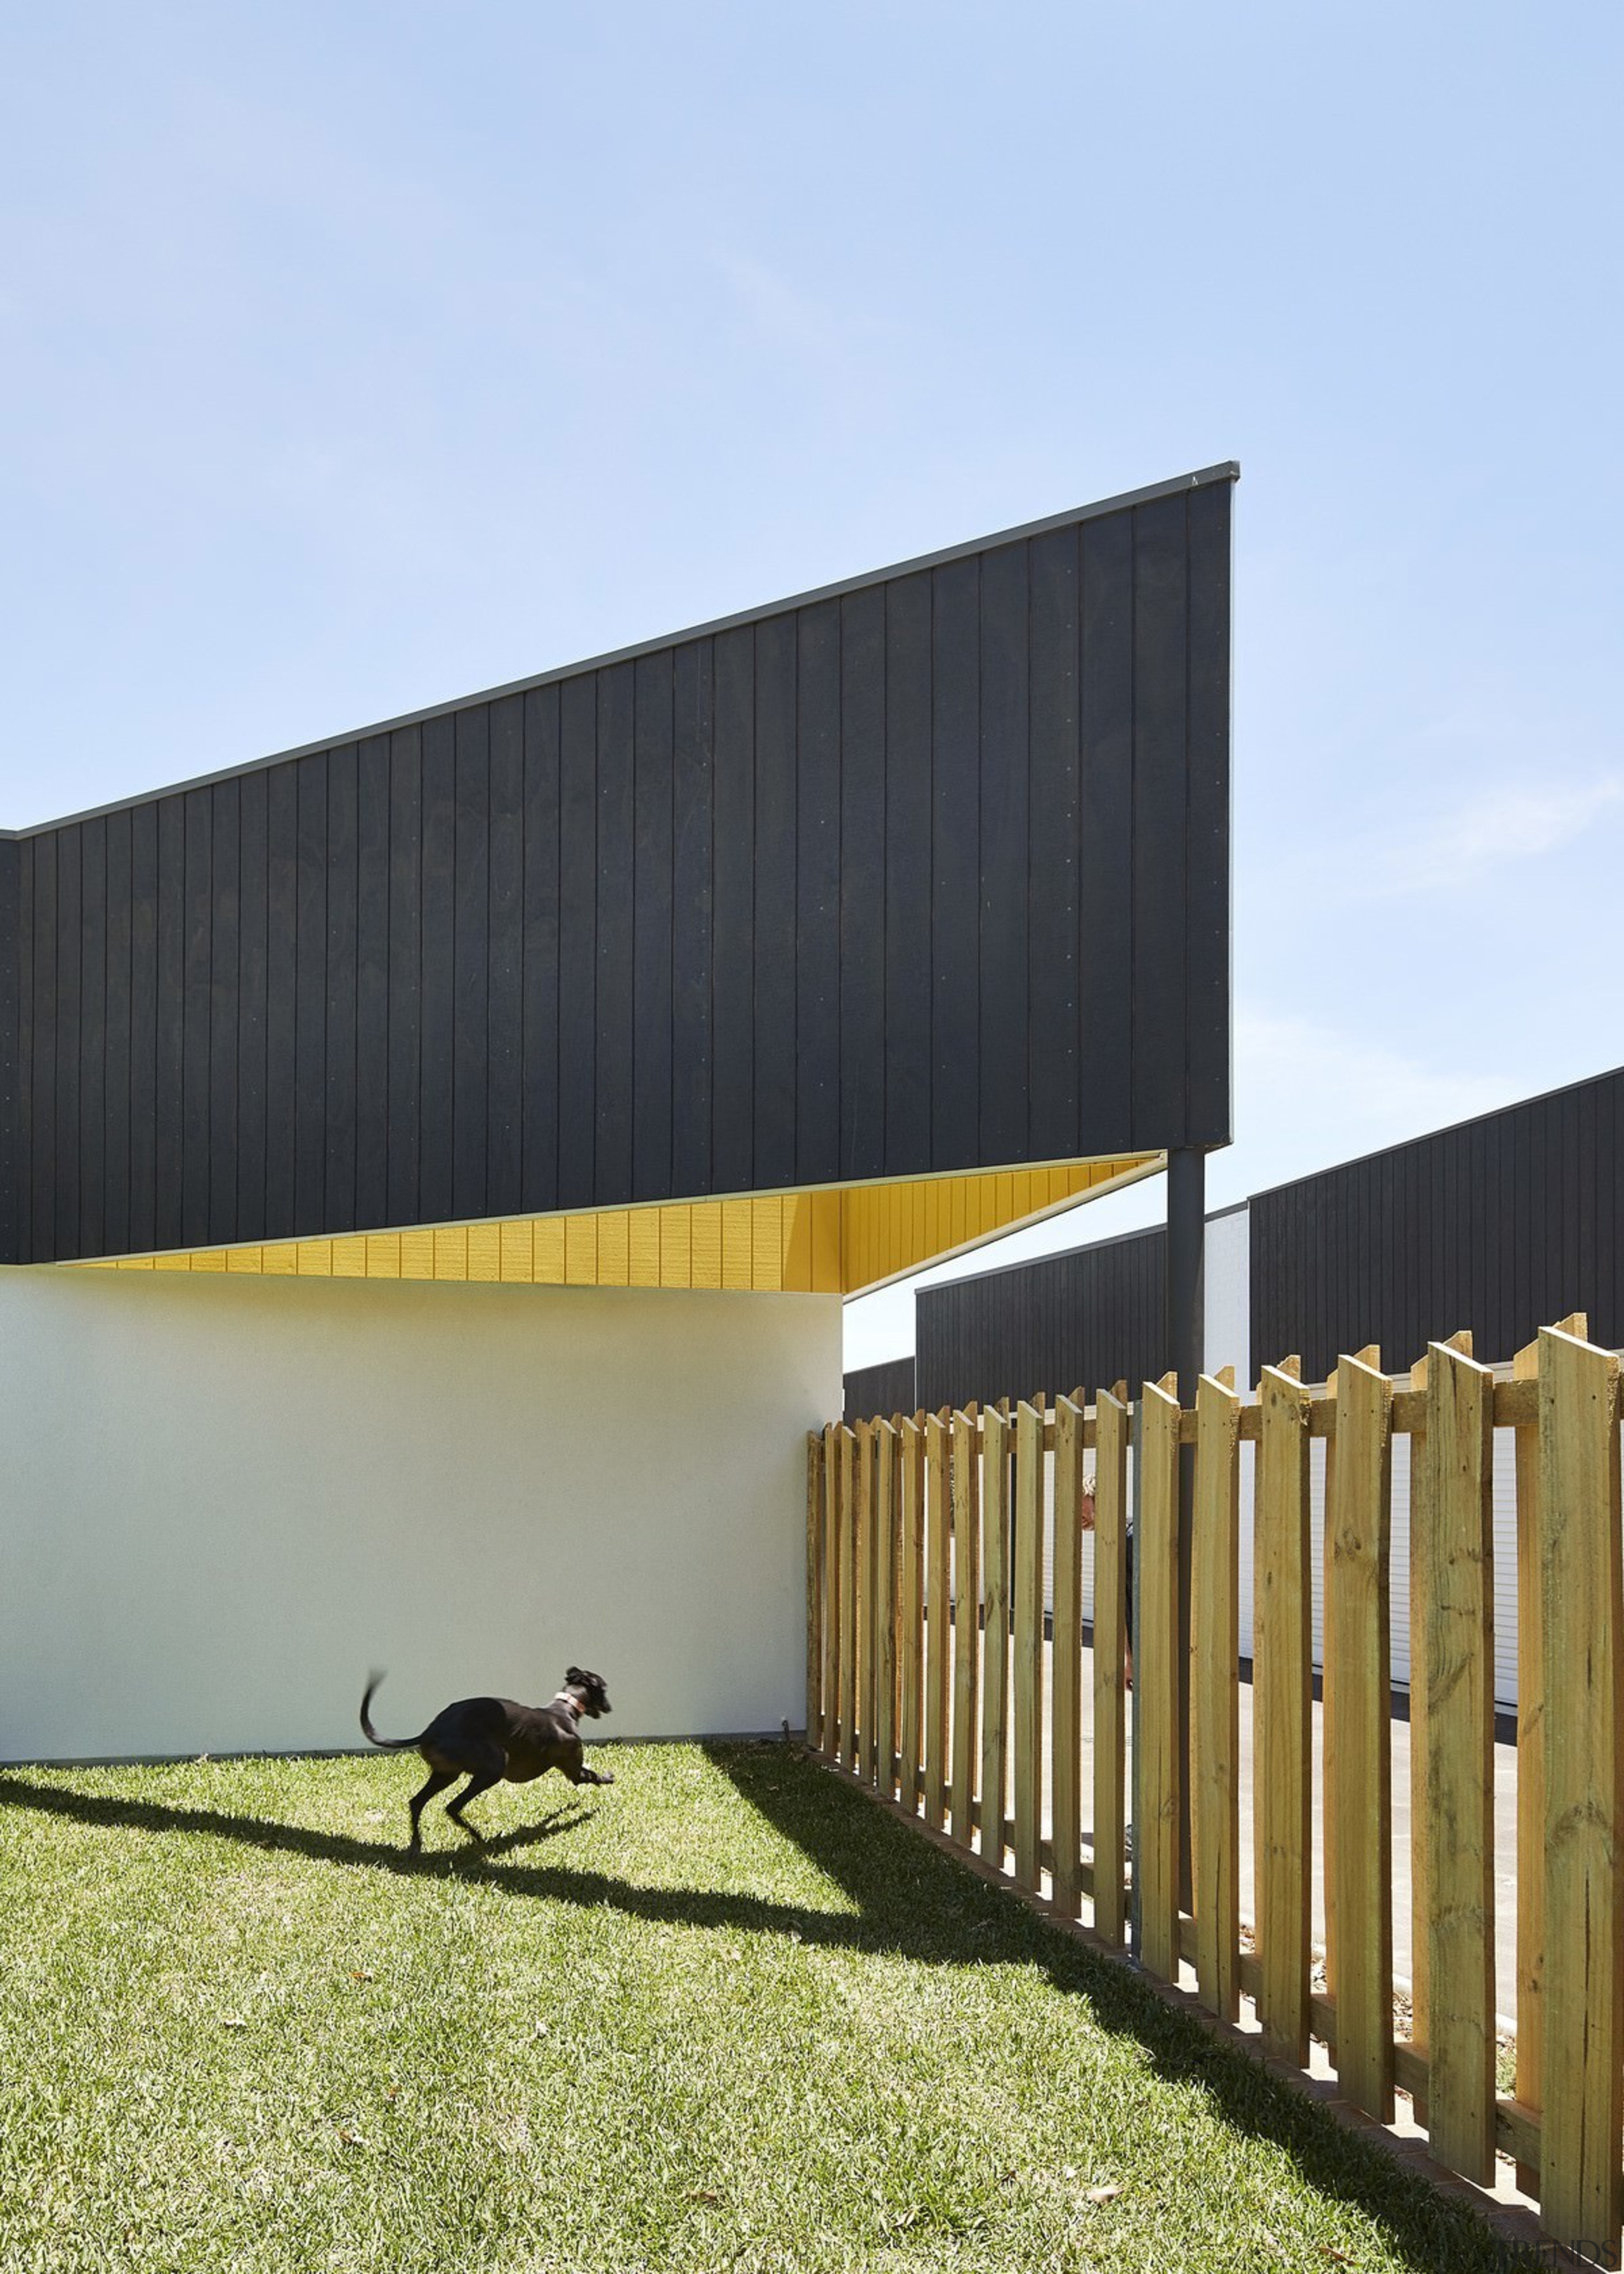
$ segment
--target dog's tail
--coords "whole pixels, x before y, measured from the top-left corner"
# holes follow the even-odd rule
[[[383,1671],[375,1670],[369,1675],[360,1709],[360,1727],[365,1736],[373,1745],[390,1750],[410,1749],[417,1743],[417,1738],[389,1739],[380,1736],[372,1724],[369,1710],[373,1695],[384,1677]]]

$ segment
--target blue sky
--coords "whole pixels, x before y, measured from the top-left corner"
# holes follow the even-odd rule
[[[6,694],[0,820],[13,826],[226,765],[1225,458],[1237,457],[1236,750],[1237,1146],[1209,1171],[1214,1201],[1619,1062],[1617,911],[1624,831],[1619,651],[1620,93],[1624,17],[1616,7],[1121,7],[485,5],[174,5],[7,8],[0,116],[0,606]],[[847,1313],[853,1359],[907,1343],[908,1300],[882,1296]],[[1068,1239],[1154,1215],[1155,1186],[1073,1218]]]

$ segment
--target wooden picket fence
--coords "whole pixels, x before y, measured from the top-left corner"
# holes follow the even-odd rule
[[[1624,2218],[1624,1541],[1620,1527],[1619,1366],[1576,1315],[1541,1332],[1500,1380],[1460,1335],[1433,1344],[1405,1380],[1383,1374],[1374,1348],[1343,1359],[1322,1389],[1304,1385],[1296,1359],[1263,1368],[1255,1399],[1237,1396],[1230,1370],[1201,1379],[1193,1412],[1163,1382],[1004,1407],[835,1424],[808,1440],[808,1743],[1116,1948],[1137,1916],[1139,1963],[1232,2022],[1248,1999],[1267,2050],[1306,2066],[1312,2035],[1330,2050],[1345,2097],[1385,2123],[1405,2091],[1440,2162],[1482,2184],[1508,2155],[1550,2233],[1614,2263]],[[1519,1680],[1515,2090],[1496,2091],[1492,1483],[1495,1427],[1515,1430]],[[1394,2004],[1390,1670],[1392,1443],[1410,1444],[1412,2024],[1398,2035]],[[1312,1744],[1310,1445],[1327,1441],[1324,1660],[1325,1993],[1311,1988]],[[1238,1582],[1243,1440],[1254,1441],[1253,1823],[1255,1917],[1243,1939],[1240,1886]],[[1192,1448],[1189,1747],[1181,1745],[1177,1694],[1181,1449]],[[1084,1453],[1093,1456],[1094,1568],[1090,1697],[1083,1688]],[[1131,1699],[1124,1676],[1130,1443],[1133,1446],[1138,1643]],[[1045,1454],[1052,1454],[1053,1650],[1045,1678]],[[1139,1810],[1129,1841],[1125,1769],[1130,1703]],[[1190,1908],[1181,1905],[1181,1821],[1191,1825]],[[1082,1788],[1086,1708],[1092,1790]]]

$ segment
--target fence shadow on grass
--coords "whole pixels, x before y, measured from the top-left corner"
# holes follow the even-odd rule
[[[1494,2235],[1462,2202],[1446,2197],[1376,2145],[1341,2127],[1308,2093],[1215,2040],[1193,2020],[1171,2008],[1124,1965],[1097,1954],[979,1877],[809,1762],[799,1775],[787,1774],[782,1748],[715,1746],[706,1752],[748,1803],[841,1888],[869,1930],[850,1939],[929,1963],[1034,1966],[1061,1992],[1083,1997],[1101,2029],[1135,2041],[1163,2079],[1199,2089],[1228,2123],[1288,2153],[1307,2185],[1361,2210],[1381,2226],[1391,2247],[1417,2269],[1499,2270],[1533,2262]],[[1540,2247],[1531,2219],[1526,2225],[1530,2249]]]

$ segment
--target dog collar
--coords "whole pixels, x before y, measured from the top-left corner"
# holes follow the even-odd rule
[[[577,1721],[582,1717],[583,1707],[582,1702],[569,1690],[561,1690],[556,1696],[553,1703],[557,1704],[563,1704],[570,1709]]]

